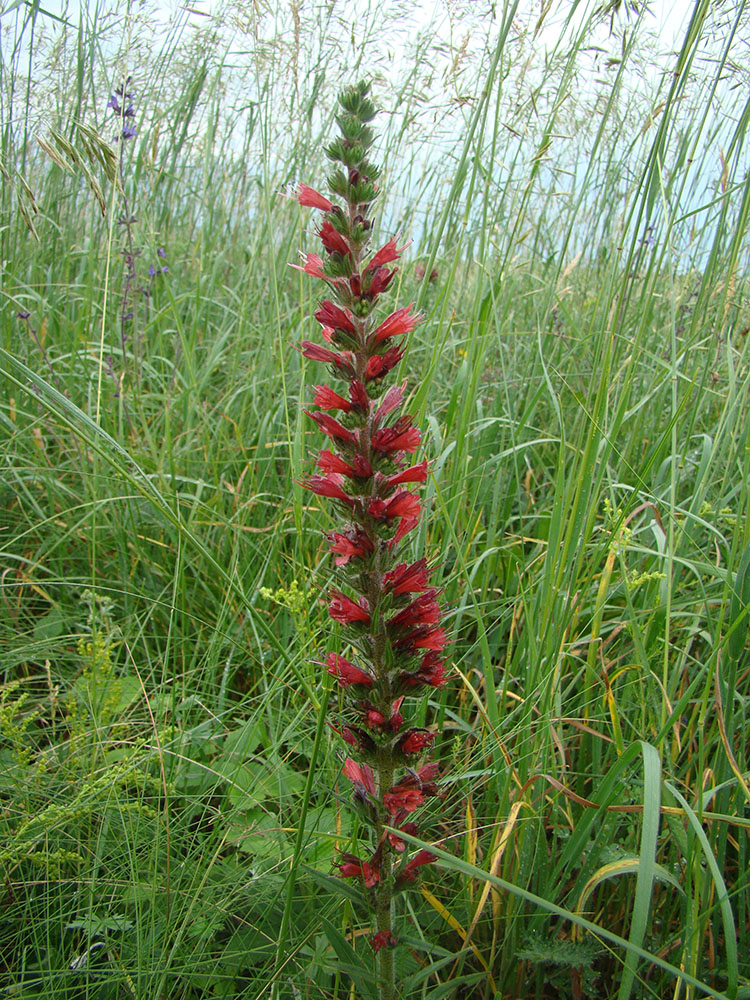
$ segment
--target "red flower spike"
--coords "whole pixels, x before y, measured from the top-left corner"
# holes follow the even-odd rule
[[[314,314],[321,326],[333,328],[348,333],[355,333],[355,328],[351,316],[349,312],[335,305],[329,300],[326,299],[321,302],[319,307]]]
[[[370,620],[369,609],[348,597],[339,591],[334,590],[329,593],[332,599],[329,608],[329,614],[335,620],[343,624],[349,624],[358,623],[369,624]]]
[[[333,205],[326,197],[307,185],[300,183],[298,189],[297,200],[301,206],[316,208],[326,212],[331,210]]]
[[[348,242],[336,229],[329,220],[324,220],[318,231],[322,243],[326,251],[330,254],[338,253],[343,256],[348,256],[352,253]]]
[[[429,581],[429,570],[426,559],[423,558],[410,565],[401,563],[383,575],[382,582],[383,592],[392,592],[396,596],[410,593],[419,593],[427,589]]]
[[[339,681],[341,687],[345,689],[349,687],[356,686],[372,688],[374,681],[371,675],[361,670],[341,655],[334,653],[329,653],[326,661],[327,673],[336,677]]]
[[[384,455],[388,455],[397,452],[408,452],[412,453],[416,451],[421,441],[421,434],[418,428],[412,426],[412,417],[407,415],[399,418],[392,426],[378,429],[372,436],[372,447]]]
[[[398,249],[397,247],[397,236],[394,236],[382,247],[378,250],[370,261],[367,266],[367,270],[373,270],[379,266],[390,262],[399,258],[403,251],[409,247],[411,240]]]
[[[351,409],[351,404],[332,389],[323,385],[316,385],[313,403],[322,410],[341,410],[348,413]]]
[[[409,332],[420,322],[421,318],[419,314],[409,315],[413,303],[395,311],[376,329],[369,339],[369,346],[374,346],[384,341]]]

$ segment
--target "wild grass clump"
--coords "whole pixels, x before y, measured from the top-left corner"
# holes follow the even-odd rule
[[[374,997],[368,931],[355,887],[334,873],[355,832],[337,737],[328,730],[319,667],[332,648],[330,619],[318,596],[332,585],[326,509],[301,488],[317,433],[301,415],[320,373],[290,345],[309,338],[316,301],[309,277],[289,270],[310,222],[287,188],[322,176],[336,93],[368,71],[383,116],[376,152],[386,193],[376,247],[398,230],[413,241],[391,289],[425,317],[408,335],[411,387],[406,402],[432,466],[413,543],[438,564],[452,642],[445,687],[432,689],[426,727],[438,732],[444,806],[418,843],[437,857],[405,904],[396,978],[403,997],[741,997],[748,991],[748,606],[750,579],[748,404],[748,209],[746,7],[696,3],[669,52],[660,51],[650,8],[575,9],[443,4],[424,26],[416,4],[373,4],[352,23],[349,9],[304,2],[163,15],[156,7],[86,8],[57,20],[36,5],[14,7],[2,16],[0,254],[3,270],[0,516],[0,816],[3,880],[0,981],[11,996]]]

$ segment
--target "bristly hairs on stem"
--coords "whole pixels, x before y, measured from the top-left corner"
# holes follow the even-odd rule
[[[346,707],[335,728],[349,748],[343,769],[353,788],[353,799],[372,836],[365,856],[342,852],[338,861],[339,876],[358,880],[374,916],[371,943],[377,957],[381,1000],[396,997],[394,900],[398,892],[416,882],[421,868],[435,858],[425,849],[410,857],[405,841],[387,827],[413,835],[418,831],[413,817],[428,797],[439,796],[437,763],[420,761],[430,750],[437,734],[407,722],[417,698],[445,683],[443,655],[447,642],[437,588],[430,585],[428,560],[400,561],[400,550],[422,516],[422,504],[416,489],[427,480],[428,462],[413,460],[422,438],[410,415],[398,415],[407,384],[386,386],[387,377],[405,356],[404,338],[421,320],[408,305],[383,316],[377,308],[397,272],[393,264],[405,249],[394,236],[373,253],[371,249],[372,207],[379,195],[377,166],[369,159],[375,137],[370,124],[376,113],[365,82],[342,92],[336,117],[340,133],[324,150],[334,166],[327,180],[331,198],[302,183],[295,194],[299,204],[322,212],[318,232],[323,252],[303,254],[298,269],[323,282],[327,290],[315,313],[324,343],[303,340],[298,348],[306,358],[326,363],[336,386],[316,385],[309,415],[329,441],[316,458],[317,471],[302,482],[313,493],[330,499],[344,521],[326,537],[343,585],[329,593],[329,615],[340,624],[349,646],[329,653],[324,666],[337,680]]]

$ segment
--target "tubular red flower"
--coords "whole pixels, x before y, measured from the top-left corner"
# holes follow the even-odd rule
[[[353,558],[360,558],[370,554],[375,550],[372,541],[362,529],[351,527],[345,532],[332,532],[327,537],[331,543],[330,550],[335,556],[335,565],[340,566],[346,565]]]
[[[300,483],[304,488],[318,495],[342,501],[353,509],[356,505],[356,501],[343,490],[343,477],[337,472],[332,472],[325,476],[313,475]]]
[[[374,272],[368,290],[368,297],[375,298],[388,288],[396,273],[396,269],[389,270],[384,267],[378,267]]]
[[[352,854],[345,852],[341,854],[341,860],[337,863],[341,877],[345,878],[356,877],[361,877],[366,887],[371,888],[375,886],[380,881],[381,877],[378,867],[371,862],[364,862]]]
[[[327,672],[337,678],[342,688],[357,686],[372,688],[374,681],[371,676],[354,665],[341,655],[334,653],[329,653],[326,663],[327,667]]]
[[[421,318],[418,314],[410,315],[413,303],[395,311],[380,324],[368,340],[371,347],[386,340],[409,332],[419,323]]]
[[[319,307],[314,314],[319,323],[324,327],[328,326],[349,333],[354,333],[355,329],[350,312],[337,306],[329,300],[326,299],[321,302]]]
[[[386,930],[375,933],[370,939],[370,943],[372,948],[375,953],[379,952],[383,947],[394,947],[398,943],[396,937],[392,931]]]
[[[344,763],[344,772],[349,779],[355,786],[360,785],[370,796],[375,797],[376,791],[374,776],[372,769],[368,765],[360,764],[348,757]]]
[[[374,355],[370,357],[367,363],[365,377],[367,381],[372,381],[383,377],[397,365],[399,364],[403,357],[404,353],[404,349],[400,346],[392,346],[382,355]]]
[[[422,625],[414,629],[405,636],[397,640],[394,644],[396,648],[417,650],[421,649],[439,652],[443,650],[447,644],[447,635],[441,627],[433,628],[427,625]]]
[[[400,522],[396,532],[394,536],[388,544],[389,549],[393,549],[406,535],[418,525],[419,521],[419,517],[404,517]]]
[[[356,441],[356,435],[351,431],[346,428],[334,418],[325,413],[319,413],[305,410],[305,413],[316,422],[323,432],[334,440],[338,440],[353,445]]]
[[[406,864],[397,874],[397,883],[401,884],[415,881],[416,877],[416,869],[437,860],[436,856],[427,850],[421,849],[413,859]]]
[[[322,385],[316,385],[313,403],[323,410],[341,410],[348,413],[351,409],[351,403],[341,396],[328,386]]]
[[[396,746],[398,750],[407,755],[411,755],[419,753],[432,744],[435,739],[435,734],[423,729],[409,729],[398,740]]]
[[[399,677],[399,683],[405,688],[420,686],[442,687],[446,683],[444,662],[441,660],[437,651],[428,651],[423,658],[419,669],[414,672],[404,672]]]
[[[399,258],[403,251],[409,246],[411,241],[408,242],[401,247],[397,249],[397,242],[398,236],[394,236],[387,241],[387,243],[376,252],[368,264],[366,269],[371,270],[379,266],[390,262]]]
[[[367,411],[370,403],[369,397],[362,382],[358,380],[353,380],[350,386],[351,408],[360,411]]]
[[[424,461],[386,478],[389,486],[393,486],[399,484],[409,482],[422,483],[426,481],[428,473],[428,467],[429,463]]]
[[[437,588],[430,588],[414,600],[402,610],[388,621],[388,627],[392,629],[408,628],[414,625],[425,625],[438,624],[442,616],[441,609],[435,598],[438,592]]]
[[[330,593],[331,601],[329,608],[329,614],[335,620],[345,624],[360,623],[369,624],[370,620],[369,609],[348,597],[339,591],[333,589]]]
[[[403,399],[406,386],[406,382],[388,389],[382,399],[374,415],[373,422],[373,427],[378,427],[383,420],[388,415],[400,405]]]
[[[304,265],[291,264],[292,267],[314,277],[329,281],[335,280],[325,275],[322,269],[322,259],[319,255],[312,253],[307,254],[300,254]]]
[[[413,453],[418,447],[421,441],[421,435],[419,429],[413,426],[411,415],[400,416],[391,427],[378,428],[372,436],[372,448],[386,455],[401,451]]]
[[[384,592],[391,592],[395,595],[401,595],[409,593],[420,593],[428,587],[429,581],[429,571],[426,559],[423,558],[409,565],[401,563],[383,575],[382,586]]]
[[[397,852],[402,853],[406,851],[406,845],[403,839],[393,833],[389,833],[388,838],[392,846]],[[399,823],[399,830],[404,833],[413,836],[417,834],[419,829],[416,823],[410,822],[401,825],[399,821],[394,821]]]
[[[308,341],[302,341],[300,345],[301,353],[308,359],[331,364],[348,377],[354,374],[354,370],[351,364],[350,355],[347,353],[337,353],[329,350],[321,345]]]
[[[348,242],[328,220],[324,220],[318,231],[322,243],[326,251],[330,254],[338,253],[343,256],[347,256],[351,254],[351,249]]]
[[[393,816],[401,812],[407,813],[415,811],[424,801],[424,796],[420,788],[414,787],[400,787],[394,786],[391,790],[384,795],[384,805],[387,811]]]
[[[307,185],[300,183],[298,189],[297,200],[301,206],[317,208],[325,212],[332,210],[333,205],[326,197]]]

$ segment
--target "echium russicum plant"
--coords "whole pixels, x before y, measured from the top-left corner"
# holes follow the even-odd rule
[[[303,340],[299,348],[306,358],[327,364],[336,386],[315,385],[312,410],[305,411],[331,441],[317,456],[316,469],[302,484],[317,495],[330,499],[346,521],[326,536],[342,583],[329,593],[329,614],[341,627],[347,646],[328,653],[325,665],[342,692],[343,713],[335,728],[349,747],[343,770],[353,787],[354,801],[371,835],[360,855],[342,853],[338,859],[339,876],[359,880],[374,914],[372,945],[377,954],[381,999],[389,1000],[396,995],[394,901],[398,892],[417,881],[420,867],[436,859],[425,849],[413,854],[397,831],[415,836],[414,814],[428,797],[437,795],[438,764],[424,761],[437,734],[409,723],[425,693],[444,684],[445,670],[442,654],[447,642],[437,588],[431,586],[427,559],[408,560],[403,553],[406,538],[418,524],[423,509],[416,489],[427,480],[428,462],[414,460],[422,438],[410,415],[398,415],[407,383],[387,386],[387,378],[404,356],[404,338],[420,320],[409,304],[385,316],[379,301],[392,284],[396,269],[389,267],[405,249],[394,236],[372,253],[372,206],[378,196],[378,170],[368,157],[375,138],[369,124],[376,113],[364,82],[341,93],[336,119],[341,133],[325,150],[334,165],[328,180],[331,199],[304,184],[296,192],[299,203],[323,212],[318,232],[324,252],[303,254],[300,269],[327,285],[327,293],[315,313],[325,344]]]

